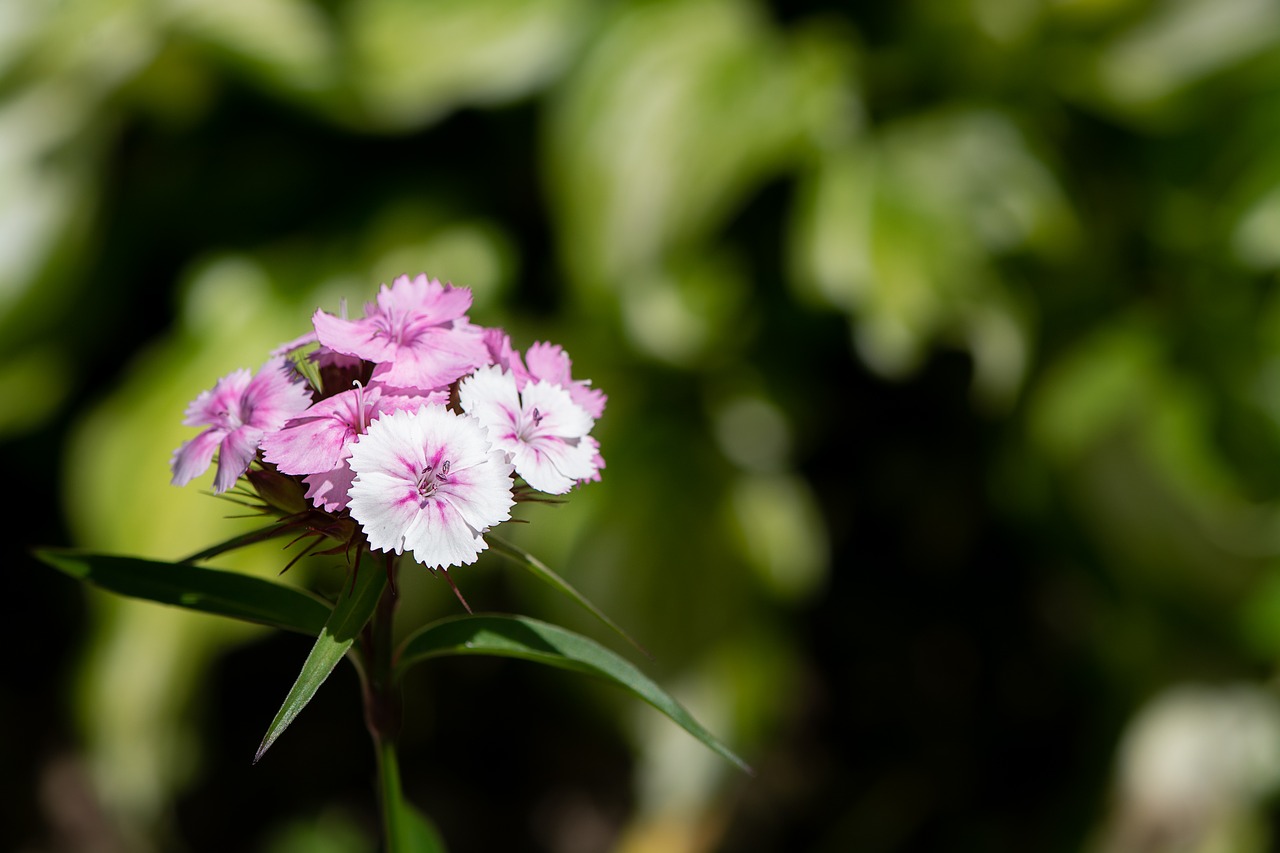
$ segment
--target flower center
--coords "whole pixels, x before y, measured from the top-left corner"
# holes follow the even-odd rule
[[[528,419],[523,422],[518,432],[518,438],[522,441],[529,441],[533,439],[537,433],[541,423],[545,416],[535,407],[529,413]]]
[[[241,427],[251,414],[251,411],[242,406],[240,410],[225,409],[217,412],[217,418],[221,419],[223,426],[229,430],[234,430]]]
[[[374,336],[381,336],[397,346],[403,343],[402,339],[405,323],[405,319],[396,315],[394,308],[371,317],[375,329]]]
[[[438,486],[447,482],[450,465],[449,460],[444,460],[437,469],[431,465],[427,465],[425,469],[418,475],[416,482],[417,491],[422,499],[430,498],[435,492]]]

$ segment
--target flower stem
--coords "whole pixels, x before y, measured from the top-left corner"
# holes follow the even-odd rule
[[[377,760],[380,807],[386,846],[389,853],[399,853],[401,846],[403,812],[405,808],[400,780],[396,746],[402,718],[400,689],[392,668],[394,614],[397,601],[394,579],[396,568],[394,555],[388,555],[387,570],[391,582],[384,589],[373,616],[363,632],[361,647],[365,720],[372,739]]]
[[[383,831],[388,853],[406,853],[403,849],[403,814],[405,807],[401,785],[395,741],[388,739],[379,740],[375,737],[380,795],[380,807]]]

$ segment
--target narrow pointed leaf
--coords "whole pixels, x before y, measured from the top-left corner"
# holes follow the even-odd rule
[[[485,537],[495,551],[518,563],[529,570],[538,578],[567,596],[594,615],[598,619],[646,657],[652,659],[652,655],[606,614],[576,589],[533,555],[506,540],[489,533]]]
[[[353,586],[346,589],[323,628],[282,706],[273,720],[255,756],[255,764],[312,698],[349,649],[374,612],[379,598],[386,584],[386,575],[375,567],[366,567],[363,571],[359,571]]]
[[[489,614],[457,617],[434,622],[407,638],[398,653],[396,665],[399,674],[421,660],[448,655],[489,655],[523,659],[596,676],[623,687],[663,713],[712,750],[751,775],[751,768],[710,733],[683,707],[631,663],[592,640],[563,628],[526,617]]]
[[[322,631],[330,614],[330,607],[320,599],[305,591],[248,575],[182,564],[56,549],[40,549],[34,553],[43,562],[77,579],[117,594],[313,635]]]
[[[238,535],[187,557],[179,562],[186,563],[194,563],[210,559],[224,553],[249,545],[281,537],[292,532],[287,526],[274,523],[263,528]]]

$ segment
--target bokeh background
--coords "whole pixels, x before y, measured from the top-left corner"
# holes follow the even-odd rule
[[[423,272],[474,289],[474,321],[508,327],[517,345],[556,340],[611,399],[597,430],[609,468],[562,506],[531,506],[512,535],[575,583],[654,652],[644,668],[758,769],[746,778],[654,712],[606,686],[522,663],[471,659],[426,664],[409,683],[403,751],[406,793],[437,822],[453,851],[696,853],[703,851],[1266,851],[1280,844],[1280,705],[1273,684],[1280,632],[1280,8],[1269,0],[914,0],[902,3],[720,0],[0,0],[0,461],[8,489],[4,674],[0,679],[0,849],[26,852],[225,851],[368,853],[378,846],[373,764],[351,668],[343,666],[259,766],[251,756],[308,650],[307,640],[94,594],[31,560],[27,548],[46,543],[176,559],[235,532],[224,503],[167,482],[185,404],[231,369],[260,366],[268,349],[303,332],[315,307],[357,306],[397,274]],[[455,574],[475,607],[530,613],[614,643],[607,631],[497,557]],[[448,588],[423,576],[404,579],[406,623],[458,611]],[[223,558],[216,565],[273,577],[286,559],[274,545]],[[312,559],[285,579],[333,589],[342,568]]]

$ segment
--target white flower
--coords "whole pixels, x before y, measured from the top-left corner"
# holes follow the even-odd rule
[[[568,390],[543,380],[527,383],[522,391],[518,391],[514,375],[495,365],[478,370],[459,384],[459,401],[462,408],[479,419],[495,446],[510,454],[516,471],[533,488],[549,494],[563,494],[578,482],[594,478],[598,472],[597,445],[587,437],[595,422],[584,409],[573,401]]]
[[[349,463],[355,475],[348,504],[351,516],[362,525],[372,550],[411,552],[415,560],[433,569],[473,563],[487,546],[481,535],[490,527],[510,518],[513,468],[501,450],[494,449],[477,419],[454,413],[434,403],[417,410],[394,412],[370,424],[367,432],[353,445]]]

